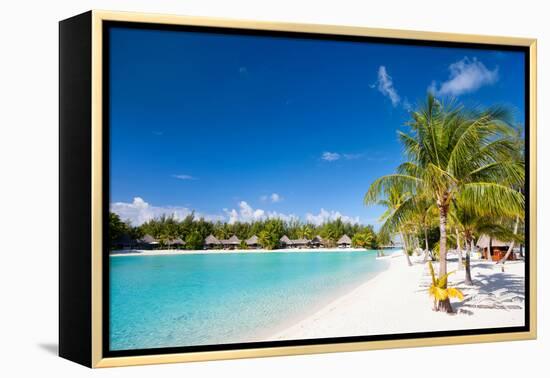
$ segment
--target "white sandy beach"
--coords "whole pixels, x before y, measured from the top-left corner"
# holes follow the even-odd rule
[[[407,266],[405,257],[401,253],[386,257],[390,261],[390,267],[362,285],[331,303],[316,313],[278,333],[270,337],[269,340],[281,340],[404,333],[518,326],[524,326],[524,261],[513,261],[505,263],[505,273],[501,272],[501,266],[482,260],[472,260],[472,277],[476,286],[469,287],[464,285],[464,271],[458,271],[449,277],[449,284],[462,290],[465,296],[464,302],[451,301],[457,314],[451,315],[432,311],[433,301],[426,292],[431,280],[427,266],[418,258],[412,267]],[[448,266],[449,271],[457,269],[457,261],[449,261]]]

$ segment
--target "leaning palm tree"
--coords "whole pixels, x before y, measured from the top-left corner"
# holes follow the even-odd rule
[[[391,235],[396,233],[399,234],[402,240],[404,248],[404,252],[408,266],[413,266],[409,256],[409,238],[406,232],[405,222],[398,220],[396,214],[401,214],[400,209],[403,203],[409,199],[410,194],[403,191],[403,188],[397,184],[386,188],[386,193],[384,198],[378,200],[377,204],[387,207],[385,211],[380,218],[380,221],[385,222],[381,228],[380,233],[383,235]]]
[[[502,177],[509,177],[511,181],[522,182],[524,178],[524,168],[510,157],[514,147],[511,140],[514,130],[510,123],[511,117],[507,108],[495,107],[484,110],[468,110],[451,102],[446,106],[430,94],[427,98],[426,103],[416,111],[411,112],[412,119],[408,124],[411,133],[399,132],[399,137],[404,147],[408,160],[399,167],[397,173],[380,177],[372,183],[365,197],[365,203],[375,203],[388,188],[399,185],[415,195],[426,195],[435,202],[438,210],[440,235],[439,248],[440,261],[439,266],[439,277],[447,275],[447,224],[451,202],[455,198],[460,198],[467,208],[475,212],[482,208],[480,214],[487,213],[502,215],[522,212],[524,207],[524,196],[519,192],[501,183]],[[436,311],[453,312],[450,300],[446,298],[438,301]]]

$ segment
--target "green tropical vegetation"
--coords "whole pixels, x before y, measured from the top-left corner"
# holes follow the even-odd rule
[[[398,235],[403,242],[409,264],[409,253],[423,245],[425,259],[430,255],[439,260],[439,280],[434,275],[435,311],[453,312],[449,297],[461,297],[457,291],[447,289],[447,251],[455,245],[462,268],[462,252],[466,251],[464,267],[466,271],[466,283],[472,284],[469,261],[475,239],[483,234],[505,241],[513,241],[521,243],[525,201],[523,193],[525,174],[525,161],[523,155],[523,138],[521,129],[514,125],[511,112],[507,107],[496,106],[485,109],[469,108],[454,101],[445,103],[429,94],[423,104],[410,113],[411,120],[407,122],[408,132],[397,132],[404,150],[405,162],[398,166],[395,172],[381,177],[373,182],[364,197],[365,205],[380,204],[386,206],[387,210],[382,217],[383,223],[380,235]],[[430,235],[439,237],[437,241],[430,242]]]
[[[177,238],[185,240],[185,248],[192,250],[202,249],[205,238],[211,234],[220,239],[228,239],[235,234],[242,242],[254,235],[258,236],[259,244],[265,249],[275,249],[279,247],[279,239],[285,234],[291,239],[311,239],[316,235],[320,235],[328,247],[335,247],[339,238],[346,234],[352,239],[352,245],[358,248],[377,249],[379,245],[378,237],[372,225],[366,226],[344,222],[340,218],[317,225],[301,222],[297,220],[284,221],[280,219],[270,219],[251,222],[237,222],[233,223],[208,221],[202,218],[196,218],[194,213],[190,214],[181,221],[169,216],[164,215],[137,226],[133,226],[128,222],[122,221],[118,215],[111,212],[109,216],[109,235],[112,249],[123,234],[127,235],[132,239],[137,239],[146,235],[150,235],[160,242],[160,246],[166,246],[168,241]],[[240,248],[246,249],[246,243],[241,243]]]

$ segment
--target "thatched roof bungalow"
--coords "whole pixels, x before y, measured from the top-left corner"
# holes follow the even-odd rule
[[[488,259],[488,253],[490,247],[490,254],[493,261],[498,261],[504,257],[508,250],[510,243],[501,241],[484,234],[477,240],[476,246],[482,250],[482,259]],[[514,253],[511,253],[507,260],[514,260],[515,258]]]
[[[324,241],[322,237],[318,235],[311,240],[311,245],[315,248],[319,248],[323,246],[324,246]]]
[[[350,248],[351,246],[352,241],[348,235],[344,234],[337,242],[338,247],[341,248]]]
[[[310,241],[308,239],[300,238],[302,239],[297,239],[291,240],[292,246],[298,248],[304,248],[309,246],[310,245]]]
[[[159,243],[155,238],[148,234],[147,234],[142,237],[143,238],[138,239],[138,243],[140,247],[140,248],[147,249],[154,249],[158,247]]]
[[[211,234],[205,239],[204,244],[205,249],[212,249],[218,247],[220,247],[222,244],[218,239]]]
[[[235,234],[228,239],[226,240],[222,240],[221,242],[224,248],[233,249],[237,247],[240,243],[240,240]]]
[[[168,240],[168,242],[166,244],[171,247],[171,246],[176,247],[181,247],[185,245],[185,242],[180,238],[176,238],[174,239]]]
[[[255,235],[254,235],[245,241],[248,247],[248,248],[252,248],[255,249],[259,247],[259,240],[257,236]]]
[[[293,241],[288,238],[286,234],[279,239],[279,243],[282,248],[288,248],[293,246]]]

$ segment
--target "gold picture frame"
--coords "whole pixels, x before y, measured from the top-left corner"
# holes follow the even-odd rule
[[[106,367],[260,357],[411,347],[536,339],[537,331],[536,222],[537,200],[536,161],[537,89],[536,68],[537,43],[534,39],[385,29],[345,26],[267,22],[167,15],[103,11],[95,10],[85,14],[85,25],[78,28],[89,29],[90,67],[89,89],[91,89],[89,106],[90,134],[90,188],[89,214],[91,218],[89,225],[89,257],[80,262],[83,269],[89,269],[89,286],[83,288],[90,290],[89,317],[84,322],[90,322],[88,331],[90,343],[89,359],[73,355],[69,349],[75,346],[69,341],[75,336],[75,329],[67,330],[62,326],[60,341],[60,355],[92,367]],[[103,211],[102,202],[104,186],[103,159],[104,138],[102,126],[104,118],[102,110],[103,104],[103,24],[110,21],[134,23],[144,23],[242,29],[367,37],[421,41],[451,42],[526,47],[529,52],[529,106],[527,110],[529,122],[529,277],[529,331],[524,332],[466,335],[458,336],[338,343],[199,352],[113,357],[103,356],[103,279]],[[77,314],[67,314],[69,304],[60,303],[60,324],[64,324],[69,316],[74,318]],[[70,276],[63,276],[60,286],[63,295],[69,295],[64,289],[70,282]],[[61,46],[76,46],[77,41],[64,41],[61,35]],[[61,114],[70,99],[61,97]],[[61,51],[62,71],[63,67],[63,51]],[[61,260],[67,255],[61,252]],[[64,227],[72,227],[66,223]]]

